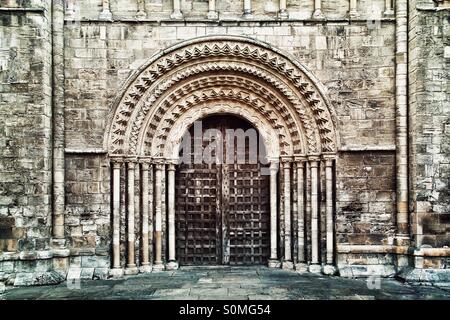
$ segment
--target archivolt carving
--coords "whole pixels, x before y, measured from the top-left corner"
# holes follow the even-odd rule
[[[280,148],[279,136],[271,126],[267,119],[257,114],[253,109],[246,105],[241,103],[235,103],[219,104],[210,102],[208,103],[201,103],[190,109],[179,118],[174,126],[169,129],[164,137],[155,137],[155,142],[152,147],[155,156],[160,156],[171,159],[177,159],[179,148],[183,135],[194,122],[208,115],[215,114],[231,114],[239,116],[247,120],[254,125],[263,138],[267,151],[268,157],[280,157]]]
[[[327,102],[315,83],[312,82],[311,77],[298,63],[292,61],[283,54],[263,44],[241,37],[211,37],[203,39],[199,39],[177,45],[161,53],[148,64],[142,68],[132,82],[128,83],[126,91],[117,105],[114,116],[111,120],[111,127],[107,142],[110,153],[118,153],[131,152],[136,149],[137,139],[147,112],[153,107],[156,100],[174,85],[187,78],[203,72],[210,72],[214,70],[225,70],[238,71],[256,76],[277,89],[291,102],[291,106],[301,120],[306,136],[309,154],[322,151],[335,152],[337,140],[333,122],[328,107]],[[143,103],[143,97],[147,94],[148,98]],[[266,72],[262,67],[272,72]],[[316,141],[318,136],[321,141]]]
[[[215,102],[223,108],[223,101],[234,102],[238,104],[241,108],[246,110],[246,115],[242,114],[231,109],[221,109],[221,112],[241,115],[255,125],[258,123],[265,123],[256,127],[261,130],[271,132],[271,145],[275,140],[279,145],[276,149],[278,155],[286,155],[293,154],[293,144],[291,137],[295,134],[288,134],[289,129],[281,119],[273,115],[273,110],[265,108],[266,104],[258,97],[242,90],[224,87],[225,88],[214,88],[209,89],[204,89],[194,93],[181,101],[178,101],[172,110],[165,113],[165,116],[157,123],[151,124],[155,129],[147,131],[146,140],[146,149],[151,151],[151,156],[162,156],[162,152],[166,141],[171,141],[168,136],[173,127],[178,127],[180,124],[185,125],[184,115],[201,106],[203,110],[199,113],[206,115],[208,110],[220,110],[213,108]],[[205,102],[209,108],[204,109]],[[250,121],[253,119],[258,119],[258,121]],[[301,143],[297,139],[297,144]],[[275,150],[274,146],[270,149]],[[152,134],[157,131],[156,135]],[[275,135],[276,139],[272,139]]]

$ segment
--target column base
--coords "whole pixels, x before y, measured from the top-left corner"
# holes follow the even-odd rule
[[[244,11],[243,16],[243,18],[248,19],[252,18],[253,16],[251,11]]]
[[[352,19],[357,19],[361,16],[360,15],[357,11],[350,11],[349,14],[349,18]]]
[[[125,275],[137,275],[139,272],[138,268],[134,265],[135,266],[130,266],[125,269],[124,272]]]
[[[335,275],[336,271],[336,267],[332,265],[326,265],[324,266],[323,267],[322,272],[326,275],[332,276]]]
[[[322,269],[320,265],[318,264],[311,264],[310,266],[309,264],[308,270],[310,273],[314,273],[319,274],[322,272]]]
[[[316,10],[313,14],[312,18],[316,20],[325,20],[325,16],[321,10]]]
[[[278,15],[279,19],[288,19],[289,17],[288,12],[285,10],[281,11],[280,11]]]
[[[207,18],[211,20],[216,20],[220,17],[219,16],[217,11],[209,11],[207,15]]]
[[[389,18],[393,18],[395,15],[395,14],[394,10],[390,9],[388,11],[387,9],[384,13],[384,16]]]
[[[114,277],[112,278],[116,278],[123,277],[124,273],[124,270],[121,268],[114,268],[109,270],[109,276]]]
[[[307,273],[308,271],[308,265],[305,263],[296,263],[295,266],[295,270],[299,273]]]
[[[294,269],[294,265],[292,261],[283,261],[281,267],[282,269],[287,270],[292,270]]]
[[[139,19],[143,19],[147,18],[147,16],[146,12],[142,11],[140,11],[136,14],[136,18]]]
[[[100,13],[99,18],[101,20],[105,20],[109,21],[112,20],[112,13],[109,11],[104,11]]]
[[[179,268],[179,266],[177,262],[175,261],[170,261],[170,262],[166,264],[166,270],[175,270]]]
[[[271,260],[273,259],[269,260],[268,265],[269,268],[280,268],[281,266],[281,262],[278,260]]]
[[[70,254],[70,248],[69,250],[66,246],[66,240],[64,239],[52,239],[52,251],[53,257],[68,257]]]
[[[148,265],[143,265],[139,267],[139,272],[142,273],[151,273],[153,268],[152,267],[151,265],[147,264]]]
[[[163,264],[161,263],[158,263],[154,264],[152,269],[154,273],[155,272],[160,272],[164,271],[165,268]]]
[[[183,13],[182,15],[181,11],[174,11],[170,16],[171,19],[175,19],[180,20],[178,19],[183,19]]]

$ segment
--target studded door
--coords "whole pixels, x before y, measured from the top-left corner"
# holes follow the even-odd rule
[[[178,166],[176,177],[176,236],[177,258],[181,265],[215,265],[219,264],[242,265],[251,265],[264,264],[268,261],[270,243],[269,234],[269,177],[266,173],[267,167],[258,161],[249,163],[249,142],[245,143],[245,148],[238,149],[232,144],[233,150],[227,150],[226,135],[228,129],[241,129],[245,131],[252,128],[247,122],[235,117],[225,116],[213,116],[202,120],[202,129],[204,133],[209,129],[218,129],[221,134],[222,139],[217,140],[221,147],[212,149],[211,158],[217,159],[216,151],[221,149],[223,156],[218,163],[194,163],[194,155],[191,156],[191,164],[183,163]],[[205,139],[201,140],[204,149],[210,142]],[[195,130],[191,127],[190,133],[193,138]],[[245,155],[245,163],[242,163],[242,154]],[[191,152],[195,145],[193,141]]]

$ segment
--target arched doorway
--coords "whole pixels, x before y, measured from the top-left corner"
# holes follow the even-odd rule
[[[268,176],[270,183],[270,255],[268,266],[319,272],[334,274],[334,170],[339,141],[333,109],[320,82],[295,58],[269,45],[254,39],[232,36],[211,36],[186,41],[175,45],[151,57],[124,85],[114,104],[105,138],[105,146],[108,150],[112,168],[112,261],[113,273],[132,273],[177,268],[181,252],[177,250],[177,210],[181,210],[178,202],[176,173],[180,172],[178,151],[184,134],[198,120],[210,116],[230,114],[246,120],[260,133],[266,147],[270,167]],[[216,247],[214,258],[200,262],[216,263],[231,262],[231,254],[223,256]],[[250,262],[237,259],[236,263],[258,263],[268,257],[259,253],[259,258],[255,254]],[[232,250],[225,240],[215,242],[221,251]]]
[[[179,265],[258,265],[267,264],[270,251],[270,199],[268,167],[266,160],[265,148],[256,129],[248,122],[236,116],[220,114],[207,117],[195,123],[189,130],[190,143],[185,144],[190,150],[182,149],[176,174],[176,201],[175,205],[176,215],[176,248]]]

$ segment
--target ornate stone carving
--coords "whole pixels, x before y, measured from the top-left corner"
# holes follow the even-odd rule
[[[111,154],[133,153],[140,149],[137,145],[138,137],[142,132],[145,118],[150,109],[154,110],[152,121],[157,122],[161,121],[164,109],[156,108],[156,101],[168,93],[177,93],[180,83],[203,74],[216,75],[233,73],[246,74],[248,79],[258,77],[258,85],[285,98],[289,103],[284,105],[286,112],[282,112],[282,117],[294,126],[291,132],[304,132],[308,147],[308,153],[335,152],[337,139],[328,103],[309,73],[298,63],[279,52],[255,41],[239,37],[228,37],[224,38],[213,37],[191,41],[175,46],[158,55],[139,71],[138,75],[128,85],[122,97],[116,106],[107,140],[108,148]],[[300,120],[301,126],[295,122],[295,117]],[[170,98],[175,99],[174,94]]]

